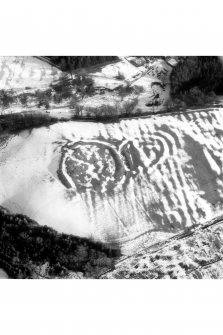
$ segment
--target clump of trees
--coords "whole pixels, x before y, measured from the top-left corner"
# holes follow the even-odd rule
[[[50,109],[50,104],[54,102],[54,103],[59,104],[65,100],[70,99],[72,106],[74,106],[74,102],[82,99],[86,96],[92,95],[95,92],[94,87],[94,83],[92,78],[86,75],[81,75],[79,74],[72,78],[65,74],[57,82],[50,84],[48,88],[43,90],[38,89],[34,92],[26,92],[17,94],[11,90],[0,90],[0,105],[4,108],[8,108],[12,104],[16,103],[20,103],[27,108],[30,102],[36,104],[40,108],[42,107],[46,109]]]
[[[200,106],[204,104],[213,102],[217,98],[216,94],[223,94],[223,65],[219,58],[214,56],[193,56],[189,57],[183,56],[178,58],[178,63],[173,69],[170,76],[171,90],[171,95],[172,101],[169,102],[173,107],[178,105],[184,108],[191,106]]]
[[[90,117],[97,119],[98,121],[102,119],[108,118],[114,120],[118,118],[119,112],[119,111],[117,106],[107,105],[105,104],[98,107],[85,107],[85,111],[87,116]]]
[[[118,88],[118,93],[120,96],[122,100],[127,96],[135,92],[135,88],[132,86],[128,85],[126,86],[122,86]]]
[[[26,216],[22,215],[14,215],[4,208],[0,206],[0,267],[4,269],[11,278],[34,278],[38,277],[39,271],[44,273],[43,276],[47,278],[55,277],[66,277],[71,272],[80,272],[87,277],[95,277],[103,270],[113,268],[116,257],[120,256],[119,250],[114,250],[109,248],[101,243],[94,242],[88,239],[60,233],[47,226],[41,226]]]
[[[65,99],[72,99],[72,104],[73,104],[75,100],[82,99],[87,95],[90,95],[94,93],[94,87],[93,83],[94,83],[92,78],[86,75],[76,75],[74,79],[71,79],[67,77],[63,77],[56,83],[50,85],[51,89],[52,89],[52,93],[51,97],[52,97],[54,102],[56,103],[60,103],[61,102]]]
[[[132,116],[134,110],[138,103],[138,99],[134,98],[133,100],[127,101],[122,104],[108,105],[105,104],[98,107],[85,107],[85,111],[87,115],[88,116],[97,119],[98,121],[107,118],[114,121],[119,119],[119,117],[124,116]]]
[[[46,126],[54,123],[58,121],[58,119],[42,113],[38,113],[35,111],[31,111],[28,113],[22,113],[24,112],[4,115],[0,115],[0,131],[15,132],[27,129],[31,129],[37,127]]]
[[[223,65],[219,58],[214,56],[193,56],[189,57],[178,57],[178,64],[174,67],[170,77],[171,85],[171,92],[173,97],[176,97],[183,93],[188,92],[192,89],[196,87],[205,94],[209,94],[211,92],[218,92],[218,88],[223,84]]]
[[[144,88],[141,86],[136,86],[138,85],[132,86],[128,84],[129,85],[119,87],[116,89],[117,93],[118,93],[122,100],[124,100],[125,97],[127,97],[132,94],[138,95],[142,93],[143,91],[144,93]]]
[[[216,94],[212,91],[207,93],[204,93],[200,88],[196,86],[184,92],[180,92],[177,96],[177,98],[174,98],[173,101],[170,101],[170,105],[172,102],[173,107],[177,105],[183,108],[186,108],[190,106],[200,106],[213,102],[217,98]]]
[[[35,97],[37,100],[37,104],[39,108],[43,106],[44,107],[47,109],[50,107],[50,101],[52,98],[52,90],[50,89],[46,89],[48,90],[42,90],[44,91],[38,90],[35,92]]]
[[[71,72],[78,69],[92,66],[107,62],[116,61],[118,60],[118,57],[114,56],[44,56],[43,59],[45,58],[48,61],[53,65],[55,65],[61,69],[63,71]]]
[[[7,108],[5,107],[7,107],[11,104],[15,102],[15,98],[13,92],[14,91],[8,90],[9,91],[4,90],[0,90],[0,106]]]
[[[27,105],[28,101],[28,94],[27,93],[23,93],[19,95],[18,98],[21,104],[25,106]]]
[[[72,85],[75,87],[76,91],[76,93],[79,93],[82,99],[87,95],[92,95],[94,92],[94,82],[92,78],[86,75],[77,75],[72,81]]]

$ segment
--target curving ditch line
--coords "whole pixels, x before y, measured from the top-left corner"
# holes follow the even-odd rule
[[[99,140],[83,140],[65,144],[62,148],[62,154],[58,171],[58,176],[62,183],[68,188],[76,188],[75,178],[72,178],[67,169],[67,160],[72,161],[74,166],[82,163],[92,169],[93,169],[93,164],[86,159],[85,161],[75,157],[75,151],[78,149],[89,146],[92,148],[94,147],[103,151],[107,150],[114,161],[115,168],[113,184],[113,188],[119,187],[128,181],[130,177],[134,177],[138,173],[141,166],[145,173],[150,174],[155,170],[157,164],[162,164],[171,153],[170,145],[163,135],[157,132],[153,137],[153,142],[156,141],[156,146],[154,149],[152,143],[150,144],[139,143],[139,141],[127,139],[121,142],[121,144],[116,146],[105,141]],[[92,185],[88,183],[88,187],[92,188]],[[100,172],[103,174],[103,168]],[[84,183],[80,186],[84,187]],[[106,162],[102,162],[103,165]],[[83,171],[85,174],[87,171]]]
[[[91,132],[86,141],[82,135],[84,128],[80,128],[75,135],[75,123],[71,128],[70,143],[65,136],[62,147],[62,155],[59,159],[59,165],[58,174],[60,186],[69,189],[75,189],[83,196],[81,201],[86,203],[86,208],[91,205],[91,216],[87,210],[89,218],[102,232],[101,236],[106,236],[111,243],[125,244],[154,231],[166,232],[172,225],[174,229],[185,229],[187,225],[192,225],[199,220],[201,205],[197,200],[199,196],[193,198],[200,186],[200,178],[194,173],[206,164],[209,175],[203,183],[201,191],[209,186],[209,179],[221,178],[222,164],[221,156],[222,152],[221,146],[223,133],[220,132],[222,122],[222,118],[213,112],[209,112],[208,124],[202,113],[196,113],[175,118],[167,117],[164,123],[160,118],[145,120],[123,121],[121,127],[117,124],[111,127],[104,126],[104,132],[100,134],[100,127]],[[70,173],[66,165],[68,158],[71,165],[79,165],[82,178]],[[93,184],[89,178],[87,183],[79,181],[85,179],[85,174],[89,175],[91,170],[95,173],[98,184]],[[106,160],[105,150],[113,163],[111,172],[106,174]],[[91,160],[94,150],[97,152],[99,167],[93,171],[94,165]],[[83,150],[80,148],[86,148],[86,154],[90,159],[78,156],[75,152]],[[193,165],[197,163],[196,157],[200,157],[204,150],[202,160],[198,167]],[[181,154],[184,150],[187,155],[187,161],[181,161]],[[114,231],[112,238],[105,232],[106,228]],[[107,205],[108,209],[106,214],[103,207],[107,200],[111,200]],[[213,129],[219,133],[219,137],[212,136]],[[191,146],[191,151],[197,150],[193,157],[187,145]],[[92,219],[94,210],[100,212],[96,214],[96,219]],[[105,203],[101,206],[97,205],[100,201]],[[103,213],[106,224],[103,226]],[[97,225],[97,217],[101,220]],[[123,227],[123,234],[121,227],[119,230],[119,225]],[[82,193],[88,193],[87,197]],[[94,202],[90,202],[94,196]],[[155,200],[151,201],[154,195]],[[205,216],[207,212],[205,207]]]
[[[78,162],[82,163],[81,160],[71,156],[75,154],[75,150],[81,147],[91,146],[89,147],[91,148],[95,147],[100,149],[104,152],[106,150],[108,151],[114,162],[115,166],[114,176],[112,176],[113,182],[113,188],[114,188],[121,183],[124,177],[125,167],[121,157],[115,146],[106,142],[101,141],[97,140],[84,140],[72,143],[66,144],[62,149],[62,155],[60,165],[58,172],[59,177],[66,187],[71,188],[75,188],[79,186],[75,183],[75,179],[69,174],[66,163],[68,159],[72,160],[74,164]],[[89,167],[91,166],[93,170],[93,164],[89,163],[86,159],[83,163]],[[92,184],[88,186],[92,188]],[[103,173],[104,169],[102,171],[98,171]],[[94,191],[98,191],[96,188]],[[102,162],[102,164],[104,163],[106,162]],[[84,184],[81,185],[84,186]]]

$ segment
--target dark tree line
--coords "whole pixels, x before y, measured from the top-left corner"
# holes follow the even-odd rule
[[[55,65],[64,71],[72,71],[81,68],[97,65],[103,63],[112,61],[116,61],[118,58],[115,56],[44,56],[45,59],[54,65]]]
[[[219,58],[215,56],[189,56],[187,57],[178,57],[178,64],[173,69],[171,76],[171,87],[172,95],[175,96],[179,94],[190,90],[196,87],[206,94],[210,92],[223,93],[223,65]]]
[[[70,271],[77,272],[82,272],[87,277],[94,277],[102,270],[113,267],[115,259],[120,254],[118,250],[114,250],[107,247],[101,243],[94,242],[88,239],[60,233],[47,226],[41,226],[26,216],[22,215],[12,215],[9,211],[0,206],[0,268],[3,268],[11,278],[33,278],[35,271],[45,264],[48,263],[46,277],[66,277]]]

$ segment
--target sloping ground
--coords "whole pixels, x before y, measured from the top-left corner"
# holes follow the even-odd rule
[[[7,210],[0,206],[0,267],[4,269],[11,278],[65,278],[69,277],[78,278],[80,275],[88,278],[98,276],[101,272],[114,267],[114,260],[120,255],[120,251],[110,249],[100,243],[96,243],[90,240],[71,235],[61,234],[46,226],[41,226],[36,222],[26,216],[20,215],[13,215]],[[7,276],[1,269],[0,276]]]
[[[32,89],[44,88],[48,86],[53,80],[58,80],[61,73],[61,71],[38,59],[33,57],[8,57],[0,56],[0,89],[9,90],[11,89],[16,90],[26,90],[27,88]]]
[[[33,57],[0,57],[0,107],[1,105],[0,115],[4,115],[18,113],[34,113],[46,112],[53,117],[70,119],[73,118],[99,118],[115,116],[138,115],[156,112],[163,109],[169,98],[169,76],[172,69],[167,63],[160,59],[137,66],[136,66],[126,58],[120,59],[114,63],[108,64],[101,66],[94,66],[76,71],[72,75],[68,73],[64,74],[61,70]],[[90,80],[88,84],[84,83],[80,90],[80,81],[77,86],[77,82],[80,77]]]
[[[223,155],[222,151],[223,129],[222,107],[218,105],[197,109],[177,110],[173,112],[145,117],[124,119],[109,123],[68,121],[78,115],[66,106],[66,99],[54,109],[37,106],[36,111],[49,112],[49,116],[58,115],[61,111],[68,116],[66,121],[33,129],[29,126],[29,130],[0,133],[0,204],[15,213],[23,213],[43,226],[47,225],[59,232],[88,238],[121,249],[124,258],[118,262],[116,271],[105,276],[140,277],[167,277],[214,276],[221,277],[221,228],[206,227],[207,222],[223,213]],[[124,58],[115,64],[108,64],[100,69],[96,68],[86,70],[87,75],[94,78],[94,88],[100,90],[102,85],[105,94],[95,91],[93,95],[86,95],[82,101],[83,108],[80,117],[88,117],[97,110],[104,115],[101,109],[105,104],[113,106],[118,102],[116,110],[120,116],[123,112],[123,104],[137,96],[137,103],[130,112],[132,117],[137,109],[142,113],[161,111],[169,96],[169,76],[171,67],[163,60],[155,60],[153,65],[142,62],[134,65],[135,58]],[[198,221],[202,225],[192,235],[184,239],[178,238],[180,245],[176,244],[176,236],[196,227]],[[1,111],[6,115],[12,111],[23,112],[22,117],[26,119],[23,108],[12,104]],[[12,83],[21,83],[21,90],[26,89],[22,81],[23,75],[13,76]],[[120,94],[118,86],[125,87],[126,84],[135,89]],[[155,259],[150,255],[154,244],[165,248],[161,251],[155,250]],[[45,82],[44,76],[49,76],[49,82],[54,82],[52,73],[44,72],[40,84]],[[219,270],[213,269],[215,260]],[[5,81],[5,85],[9,85],[10,77]],[[180,262],[183,253],[186,259]],[[208,271],[204,270],[206,265],[210,266]],[[25,78],[29,78],[30,74],[26,74]],[[33,88],[37,84],[34,79]],[[120,274],[123,266],[124,273]],[[3,72],[7,69],[6,63]]]
[[[222,138],[223,121],[221,107],[206,110],[190,111],[186,114],[166,115],[150,118],[123,120],[118,123],[109,123],[61,122],[51,126],[22,132],[16,135],[6,137],[1,141],[0,175],[1,192],[0,197],[1,204],[15,213],[23,213],[42,224],[46,224],[60,232],[88,237],[113,245],[121,245],[124,254],[133,254],[141,244],[158,242],[184,230],[198,222],[204,223],[222,213],[223,207],[222,203],[223,191],[222,177],[223,173]]]
[[[108,271],[99,278],[106,279],[217,279],[223,278],[223,220],[222,216],[205,225],[196,227],[182,234],[177,235],[170,239],[148,248],[144,247],[134,255],[123,259],[117,262],[115,270]]]

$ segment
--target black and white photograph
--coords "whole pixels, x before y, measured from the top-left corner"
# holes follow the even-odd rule
[[[223,64],[223,56],[67,56],[15,57],[0,57],[0,109],[0,214],[1,218],[0,237],[1,252],[0,257],[1,277],[14,278],[126,279],[199,279],[223,277]]]
[[[221,334],[223,327],[222,317],[223,241],[223,68],[222,19],[223,7],[220,1],[190,0],[183,2],[176,0],[115,0],[111,1],[97,0],[40,0],[36,2],[25,0],[7,0],[0,5],[0,277],[0,331],[1,335],[137,335],[198,335]]]

